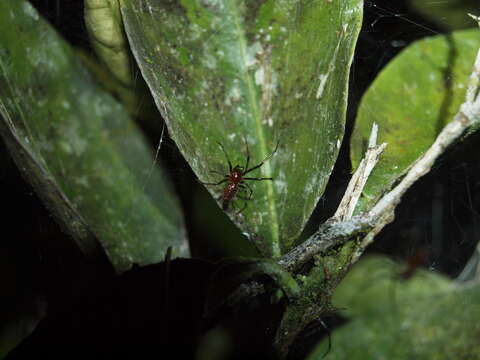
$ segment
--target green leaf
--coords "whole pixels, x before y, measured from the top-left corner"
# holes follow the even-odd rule
[[[424,151],[428,149],[447,122],[451,121],[464,100],[467,83],[473,68],[473,63],[480,44],[480,31],[476,29],[456,32],[451,35],[430,37],[414,43],[399,55],[380,73],[364,96],[361,102],[351,142],[351,156],[354,167],[358,165],[365,152],[373,121],[379,125],[378,143],[387,142],[387,147],[369,178],[356,211],[365,211],[370,209],[384,192],[390,189],[392,185]]]
[[[161,261],[168,246],[172,246],[175,255],[187,256],[188,250],[182,216],[177,202],[165,178],[154,164],[152,154],[134,123],[130,120],[122,106],[99,88],[92,77],[76,58],[70,48],[38,14],[28,2],[20,1],[0,1],[0,114],[4,117],[0,124],[0,132],[17,164],[53,213],[85,253],[96,252],[98,239],[118,272],[125,270],[134,263],[147,264]]]
[[[480,285],[456,286],[449,280],[438,275],[422,271],[409,280],[403,281],[395,277],[402,269],[400,265],[394,266],[383,258],[374,258],[359,262],[343,282],[339,289],[340,293],[334,296],[334,304],[353,316],[350,321],[332,334],[332,349],[326,359],[370,360],[375,359],[476,359],[480,357],[480,346],[478,340],[480,325],[477,320],[480,315]],[[326,340],[317,346],[307,360],[321,359],[328,345]]]
[[[475,22],[466,14],[471,13],[478,15],[480,8],[478,0],[453,0],[432,2],[423,0],[409,0],[409,5],[412,9],[443,28],[453,30],[476,27]]]
[[[407,264],[399,264],[385,257],[375,256],[369,256],[359,262],[347,275],[337,288],[333,297],[333,302],[340,310],[343,316],[349,317],[365,316],[382,308],[390,308],[393,302],[400,303],[414,297],[421,297],[430,296],[434,293],[452,290],[452,281],[438,274],[421,269],[416,270],[413,277],[407,280],[402,279],[401,275],[406,268]]]
[[[279,145],[277,153],[259,169],[250,173],[252,177],[273,177],[274,181],[251,181],[253,196],[245,210],[238,214],[243,205],[241,199],[234,200],[228,215],[255,244],[264,256],[276,257],[290,248],[294,240],[300,233],[324,190],[340,147],[344,130],[348,75],[362,16],[362,1],[288,0],[239,1],[235,0],[182,0],[178,1],[124,0],[121,9],[131,46],[140,68],[167,123],[171,135],[201,182],[218,182],[228,171],[227,162],[218,142],[223,144],[234,165],[246,163],[246,140],[249,145],[252,165],[258,164]],[[221,198],[223,187],[208,186],[215,198]]]
[[[87,67],[93,74],[99,83],[110,93],[120,100],[136,121],[140,121],[152,128],[152,122],[158,120],[159,114],[146,84],[137,76],[138,70],[135,66],[124,30],[118,0],[84,0],[84,12],[85,26],[89,33],[91,45],[101,63],[85,52],[77,49],[77,55],[81,57]],[[157,127],[164,124],[156,123]]]
[[[133,81],[132,70],[128,46],[124,31],[120,10],[120,6],[118,0],[85,0],[84,3],[85,24],[90,36],[92,45],[100,59],[105,63],[113,74],[125,85],[131,86]]]

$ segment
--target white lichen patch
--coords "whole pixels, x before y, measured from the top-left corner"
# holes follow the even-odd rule
[[[339,41],[336,47],[329,63],[327,72],[319,75],[319,79],[320,81],[319,86],[317,90],[316,97],[316,99],[320,99],[322,96],[324,92],[329,75],[334,72],[338,54],[339,48],[341,41]]]
[[[80,156],[83,154],[87,147],[88,142],[84,139],[78,134],[79,130],[77,126],[72,125],[72,126],[68,128],[65,132],[66,140],[61,142],[61,147],[66,153],[71,154],[75,154],[76,156]]]
[[[262,54],[263,52],[263,48],[260,42],[256,41],[250,46],[247,49],[245,66],[248,68],[256,64],[257,64],[257,56]]]
[[[317,91],[316,95],[316,99],[320,99],[322,97],[325,87],[327,81],[329,76],[330,72],[329,72],[325,74],[321,74],[319,77],[320,82]]]
[[[60,149],[65,153],[70,154],[74,151],[73,150],[71,146],[70,143],[64,141],[60,141],[59,143]]]
[[[31,4],[27,2],[24,2],[22,6],[23,8],[24,13],[32,18],[36,21],[39,19],[39,16],[37,12]]]
[[[225,104],[229,106],[233,104],[231,103],[238,102],[241,98],[241,92],[238,80],[234,80],[233,83],[228,92],[225,100]]]
[[[75,182],[80,185],[85,187],[89,187],[89,183],[88,178],[84,175],[76,177],[75,178]]]
[[[255,81],[256,85],[263,85],[264,81],[264,69],[263,67],[259,67],[255,72],[254,77],[255,77]]]
[[[217,60],[216,56],[214,56],[208,47],[205,47],[204,50],[203,54],[202,61],[205,66],[210,69],[215,69],[217,66]]]
[[[199,39],[202,34],[203,30],[198,24],[192,22],[190,25],[189,30],[187,33],[189,34],[189,41],[195,41]]]
[[[271,117],[269,117],[265,119],[261,122],[265,125],[270,126],[268,127],[273,127],[274,121],[273,123],[273,118]]]
[[[286,175],[284,171],[280,171],[277,175],[274,180],[274,184],[276,187],[277,193],[282,194],[286,193],[287,192],[288,184],[286,180]]]

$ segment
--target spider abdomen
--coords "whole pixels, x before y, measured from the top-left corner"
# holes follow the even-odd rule
[[[236,194],[238,190],[238,183],[230,182],[229,183],[225,188],[223,192],[223,199],[222,206],[223,210],[227,210],[229,204]]]

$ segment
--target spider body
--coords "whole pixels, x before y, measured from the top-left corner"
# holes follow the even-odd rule
[[[226,157],[229,168],[229,173],[223,176],[221,181],[214,183],[202,183],[205,185],[220,185],[227,182],[227,184],[223,191],[222,198],[222,209],[226,211],[233,200],[240,190],[248,190],[249,194],[246,198],[242,197],[245,200],[250,200],[253,194],[253,191],[246,181],[253,181],[274,180],[271,177],[267,178],[245,177],[246,174],[259,168],[269,159],[274,155],[278,147],[278,142],[273,152],[261,162],[253,167],[249,168],[249,163],[250,157],[248,143],[245,141],[247,149],[247,157],[245,167],[238,165],[232,168],[232,164],[222,144],[218,143]],[[244,206],[238,213],[242,211],[246,208],[247,204],[246,202]],[[214,171],[212,172],[219,173]]]
[[[228,176],[227,185],[223,190],[222,203],[222,210],[228,210],[229,203],[231,202],[239,190],[239,186],[243,181],[243,174],[241,166],[235,166],[232,170]]]

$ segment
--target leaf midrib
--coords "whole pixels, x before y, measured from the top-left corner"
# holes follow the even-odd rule
[[[252,77],[249,75],[247,65],[247,44],[242,26],[241,19],[235,0],[226,0],[229,10],[233,17],[234,21],[234,28],[237,38],[243,66],[241,75],[245,77],[245,81],[247,85],[247,101],[251,106],[261,153],[266,157],[267,155],[267,148],[265,136],[262,126],[262,115],[258,106],[255,88]],[[277,257],[281,255],[279,244],[278,217],[276,209],[276,204],[274,195],[273,182],[268,181],[264,184],[267,188],[267,196],[270,221],[271,241],[271,257]],[[262,167],[268,175],[272,173],[270,163],[266,162]]]

